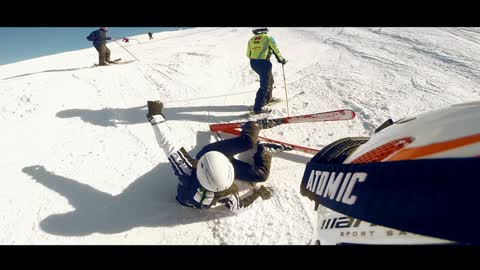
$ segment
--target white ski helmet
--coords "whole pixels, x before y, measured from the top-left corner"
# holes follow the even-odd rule
[[[478,203],[476,199],[480,196],[478,170],[480,163],[480,101],[453,105],[449,107],[425,112],[418,115],[384,123],[371,138],[365,137],[345,138],[328,145],[312,158],[305,171],[300,192],[316,202],[318,218],[311,244],[442,244],[459,243],[476,244],[480,243],[480,236],[476,230],[480,223],[474,218],[468,218],[478,212]]]
[[[198,161],[196,171],[197,177],[202,187],[210,191],[215,192],[219,192],[227,189],[233,184],[234,178],[234,169],[232,164],[228,158],[223,154],[217,151],[209,151],[202,156]]]
[[[254,34],[265,33],[265,34],[269,32],[267,31],[269,31],[267,27],[253,27],[252,29],[252,33]]]

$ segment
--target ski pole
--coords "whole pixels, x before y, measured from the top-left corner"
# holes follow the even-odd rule
[[[139,59],[133,55],[130,51],[125,48],[115,39],[114,41],[122,48],[125,50],[138,61],[139,61]]]
[[[282,68],[284,81],[285,92],[286,98],[285,102],[286,100],[287,111],[287,115],[290,116],[289,114],[288,99],[287,89],[286,84],[285,73],[284,68],[284,64],[282,64]]]

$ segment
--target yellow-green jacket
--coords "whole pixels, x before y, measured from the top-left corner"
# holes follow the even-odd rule
[[[266,35],[268,34],[260,33],[262,34],[257,34],[250,39],[248,43],[247,50],[247,57],[251,59],[270,59],[272,52],[280,63],[283,59],[273,37]]]

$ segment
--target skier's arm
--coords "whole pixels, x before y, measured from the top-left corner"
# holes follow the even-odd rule
[[[160,147],[165,153],[168,158],[168,161],[171,163],[175,173],[182,183],[182,179],[186,176],[191,176],[195,161],[188,153],[184,148],[179,145],[179,143],[170,128],[169,128],[163,115],[154,115],[148,118],[148,119],[151,124],[154,131],[157,142]]]
[[[274,38],[269,36],[268,39],[268,43],[270,48],[273,52],[278,62],[280,63],[284,62],[284,59],[281,54],[276,43]]]
[[[248,59],[249,57],[250,59],[251,53],[251,51],[250,42],[248,42],[247,47],[246,55]]]

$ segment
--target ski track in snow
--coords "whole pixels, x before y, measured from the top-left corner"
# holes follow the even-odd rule
[[[33,59],[0,67],[0,120],[5,128],[0,146],[9,156],[1,160],[0,209],[2,213],[0,240],[3,244],[305,244],[310,240],[315,222],[313,203],[300,195],[299,188],[305,164],[312,156],[291,152],[274,155],[270,177],[265,184],[275,189],[275,196],[269,201],[258,200],[248,209],[236,214],[218,209],[203,211],[181,207],[174,201],[177,181],[165,156],[159,149],[150,126],[146,120],[146,100],[160,99],[166,104],[165,113],[181,144],[194,155],[206,144],[215,140],[207,126],[211,123],[245,120],[239,117],[252,105],[259,82],[245,55],[245,46],[251,35],[249,28],[195,28],[181,31],[156,33],[153,42],[142,36],[132,37],[139,41],[128,45],[128,49],[141,60],[123,65],[90,68],[97,60],[97,52],[92,48]],[[261,131],[261,135],[318,149],[340,138],[352,136],[371,136],[379,125],[389,118],[397,119],[413,114],[458,103],[479,100],[480,32],[479,28],[272,28],[271,32],[288,62],[285,68],[290,116],[342,109],[353,109],[357,116],[354,120],[319,123],[289,124]],[[275,85],[274,96],[285,100],[285,93],[282,68],[272,57]],[[113,57],[128,60],[133,58],[115,43],[108,43]],[[272,105],[272,115],[278,117],[287,116],[285,101]],[[244,153],[240,158],[251,159],[252,153]]]

